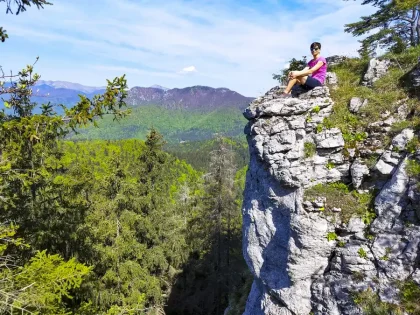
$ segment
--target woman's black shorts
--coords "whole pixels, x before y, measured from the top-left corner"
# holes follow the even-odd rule
[[[310,76],[308,76],[308,77],[305,84],[301,86],[303,87],[302,88],[306,90],[310,90],[316,87],[321,86],[322,86],[321,82],[314,78]]]

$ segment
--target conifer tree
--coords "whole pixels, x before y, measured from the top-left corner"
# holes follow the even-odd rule
[[[417,46],[420,42],[420,21],[419,17],[420,9],[419,4],[417,0],[364,0],[361,5],[372,5],[378,9],[375,13],[369,16],[363,16],[360,21],[353,23],[347,24],[345,31],[351,33],[355,36],[359,36],[369,34],[365,39],[361,40],[363,52],[367,50],[372,53],[378,45],[389,49],[394,52],[400,52],[409,46]],[[370,35],[370,33],[376,30],[377,31]]]
[[[235,211],[237,207],[235,203],[235,196],[234,183],[235,169],[233,152],[230,147],[228,140],[221,137],[217,139],[218,144],[215,150],[211,152],[210,172],[206,175],[204,188],[206,193],[204,202],[203,223],[205,222],[207,233],[205,248],[209,248],[210,262],[215,273],[210,279],[214,281],[214,310],[215,314],[221,314],[224,305],[226,305],[230,281],[230,271],[232,228],[232,223]]]
[[[229,139],[220,138],[216,139],[217,144],[210,154],[209,172],[204,175],[204,181],[202,203],[198,202],[194,207],[188,225],[188,242],[191,252],[190,260],[184,268],[184,272],[180,275],[172,293],[167,310],[169,315],[201,315],[222,314],[228,303],[228,295],[242,283],[242,275],[247,269],[242,256],[241,245],[241,215],[240,211],[242,190],[243,189],[235,177],[236,168],[234,154]]]
[[[113,314],[132,313],[162,309],[172,285],[173,278],[181,264],[185,261],[188,254],[185,237],[184,213],[177,210],[183,210],[176,206],[173,193],[177,190],[178,167],[173,159],[160,149],[164,142],[161,135],[153,129],[140,149],[125,146],[118,150],[112,149],[112,144],[107,144],[95,153],[104,165],[106,170],[94,171],[97,180],[93,189],[92,205],[88,212],[84,226],[80,228],[81,234],[78,238],[86,237],[83,252],[80,258],[86,264],[94,264],[93,274],[83,287],[86,294],[81,299],[93,301],[93,305],[97,312]],[[86,157],[85,164],[90,161]]]

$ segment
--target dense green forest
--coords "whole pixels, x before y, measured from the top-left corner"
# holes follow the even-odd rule
[[[190,164],[196,169],[202,171],[208,170],[211,163],[211,152],[217,149],[218,143],[217,137],[213,139],[209,140],[189,142],[177,144],[177,143],[172,144],[170,143],[165,144],[164,149],[167,153],[168,152],[179,159],[184,160]],[[224,138],[227,146],[235,153],[233,156],[233,162],[239,169],[244,167],[248,164],[249,158],[248,146],[245,137],[237,137],[233,138]]]
[[[221,134],[227,137],[239,137],[245,139],[243,132],[246,121],[239,109],[220,109],[210,112],[205,112],[177,109],[167,109],[157,106],[140,106],[138,107],[130,107],[131,112],[129,116],[125,119],[118,122],[113,122],[112,117],[106,116],[101,120],[96,122],[99,129],[92,125],[79,130],[77,135],[72,135],[70,139],[77,140],[108,139],[124,139],[131,138],[144,139],[149,129],[153,127],[162,134],[167,142],[173,144],[188,141],[197,141],[210,139],[214,138],[216,134]]]
[[[4,281],[0,292],[6,313],[72,314],[158,314],[166,307],[166,314],[217,314],[227,306],[229,293],[233,287],[247,280],[247,275],[240,251],[240,207],[245,169],[237,170],[233,162],[235,158],[229,142],[220,138],[210,156],[210,172],[203,174],[162,150],[164,143],[161,135],[153,129],[148,134],[145,141],[135,140],[62,141],[70,130],[101,114],[104,108],[111,108],[115,118],[122,113],[113,106],[123,101],[125,81],[121,78],[111,83],[105,95],[92,106],[82,103],[67,112],[68,121],[56,116],[47,105],[41,115],[32,114],[33,104],[26,98],[12,98],[8,104],[15,109],[16,115],[3,115],[1,146],[3,175],[1,184],[2,222],[4,267],[2,271],[3,279],[14,279],[10,282]],[[21,77],[19,84],[30,86],[33,82]],[[26,71],[35,77],[30,66]],[[203,277],[207,285],[202,287]]]
[[[130,117],[125,101],[127,94],[127,83],[124,75],[109,81],[105,92],[90,99],[82,97],[77,105],[71,108],[63,108],[64,116],[56,114],[52,105],[44,104],[40,113],[31,99],[32,88],[40,77],[34,70],[34,65],[29,65],[14,76],[10,86],[0,85],[0,94],[11,96],[3,103],[7,109],[0,112],[0,185],[1,221],[0,314],[11,314],[221,314],[228,305],[230,299],[235,300],[235,292],[251,281],[240,251],[241,229],[240,208],[246,168],[237,166],[236,161],[245,159],[236,155],[232,148],[234,142],[218,137],[207,152],[208,164],[204,173],[162,150],[165,143],[162,135],[151,127],[145,135],[145,140],[119,140],[69,141],[69,137],[88,125],[98,125],[102,118],[124,123]],[[29,4],[47,5],[46,1],[32,0]],[[21,1],[20,6],[24,7],[29,3]],[[2,82],[9,78],[3,75]]]
[[[207,114],[167,110],[153,106],[130,108],[126,107],[127,83],[124,76],[107,81],[107,91],[90,99],[82,96],[77,106],[63,109],[65,116],[58,115],[49,104],[43,105],[41,112],[33,110],[38,106],[31,101],[32,89],[40,76],[34,72],[34,65],[28,65],[15,75],[0,75],[0,95],[9,95],[4,104],[7,109],[0,112],[0,278],[0,314],[72,314],[85,315],[102,314],[115,315],[120,314],[221,315],[229,305],[228,315],[241,314],[252,280],[243,260],[241,249],[241,207],[248,154],[242,131],[246,121],[238,111],[216,111]],[[413,34],[407,38],[402,23],[392,23],[392,32],[382,29],[390,7],[395,16],[403,10],[413,10],[419,1],[367,1],[379,5],[379,16],[348,25],[348,31],[361,35],[379,26],[381,32],[364,40],[361,54],[365,65],[369,53],[376,44],[391,47],[392,53],[399,54],[410,46],[418,46],[419,39]],[[49,3],[44,0],[0,1],[9,8],[15,4],[14,12],[24,11],[31,5],[41,9]],[[335,94],[337,104],[332,119],[341,122],[338,109],[343,106],[339,90]],[[7,32],[0,27],[0,40],[7,46]],[[218,137],[214,134],[232,136],[234,140]],[[341,81],[346,83],[343,73],[337,68]],[[14,80],[9,87],[2,84],[9,79]],[[351,69],[353,58],[345,65]],[[340,127],[349,125],[346,120]]]

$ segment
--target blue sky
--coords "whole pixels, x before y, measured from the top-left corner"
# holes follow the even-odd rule
[[[344,32],[344,24],[357,21],[360,16],[372,13],[374,9],[361,5],[360,1],[318,0],[163,0],[49,0],[55,4],[39,11],[33,8],[16,16],[10,14],[2,16],[1,25],[8,31],[10,38],[1,45],[0,64],[6,71],[16,71],[40,57],[35,70],[46,80],[62,80],[93,86],[106,86],[106,80],[126,73],[129,86],[149,86],[157,84],[170,88],[203,85],[215,87],[226,87],[247,96],[259,96],[275,85],[272,74],[283,69],[288,59],[309,55],[309,44],[314,41],[319,41],[323,44],[322,55],[357,55],[358,39]]]

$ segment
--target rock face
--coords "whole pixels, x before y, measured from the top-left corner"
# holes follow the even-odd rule
[[[407,160],[406,145],[414,131],[407,129],[395,137],[389,148],[390,154],[378,160],[392,166],[392,171],[383,171],[380,166],[370,170],[360,158],[345,154],[343,136],[338,128],[320,130],[317,126],[331,113],[333,104],[327,87],[320,87],[294,98],[279,98],[280,90],[275,88],[251,103],[243,114],[249,121],[245,129],[250,151],[250,160],[244,195],[243,212],[243,251],[245,259],[254,277],[254,282],[248,298],[244,315],[283,314],[291,315],[316,314],[362,314],[361,310],[352,300],[352,293],[372,288],[377,291],[384,301],[394,301],[396,289],[392,279],[406,280],[417,272],[420,231],[418,224],[404,225],[408,217],[415,222],[415,203],[420,197],[405,171]],[[378,173],[385,176],[383,188],[375,199],[375,209],[377,216],[369,228],[359,217],[353,217],[347,222],[341,222],[339,214],[341,209],[333,208],[334,213],[324,214],[325,198],[305,200],[304,191],[314,185],[341,181],[359,187],[364,187],[364,178]],[[365,233],[375,233],[375,238],[367,238]],[[327,239],[329,233],[335,234],[337,238]],[[398,153],[398,157],[391,154]]]
[[[348,57],[344,56],[337,55],[333,55],[326,58],[327,62],[329,66],[332,66],[343,63]]]
[[[349,108],[350,112],[355,113],[359,112],[359,110],[367,105],[368,101],[369,100],[362,100],[362,99],[357,97],[353,97],[350,101]]]
[[[419,62],[408,74],[410,80],[413,87],[416,88],[420,87],[420,59],[419,57]]]
[[[334,89],[337,88],[338,84],[338,79],[336,73],[332,72],[327,72],[326,77],[326,84]]]
[[[368,69],[364,76],[362,84],[366,86],[372,86],[373,83],[384,75],[385,75],[390,65],[390,61],[388,60],[379,60],[375,58],[374,58],[370,60]]]

